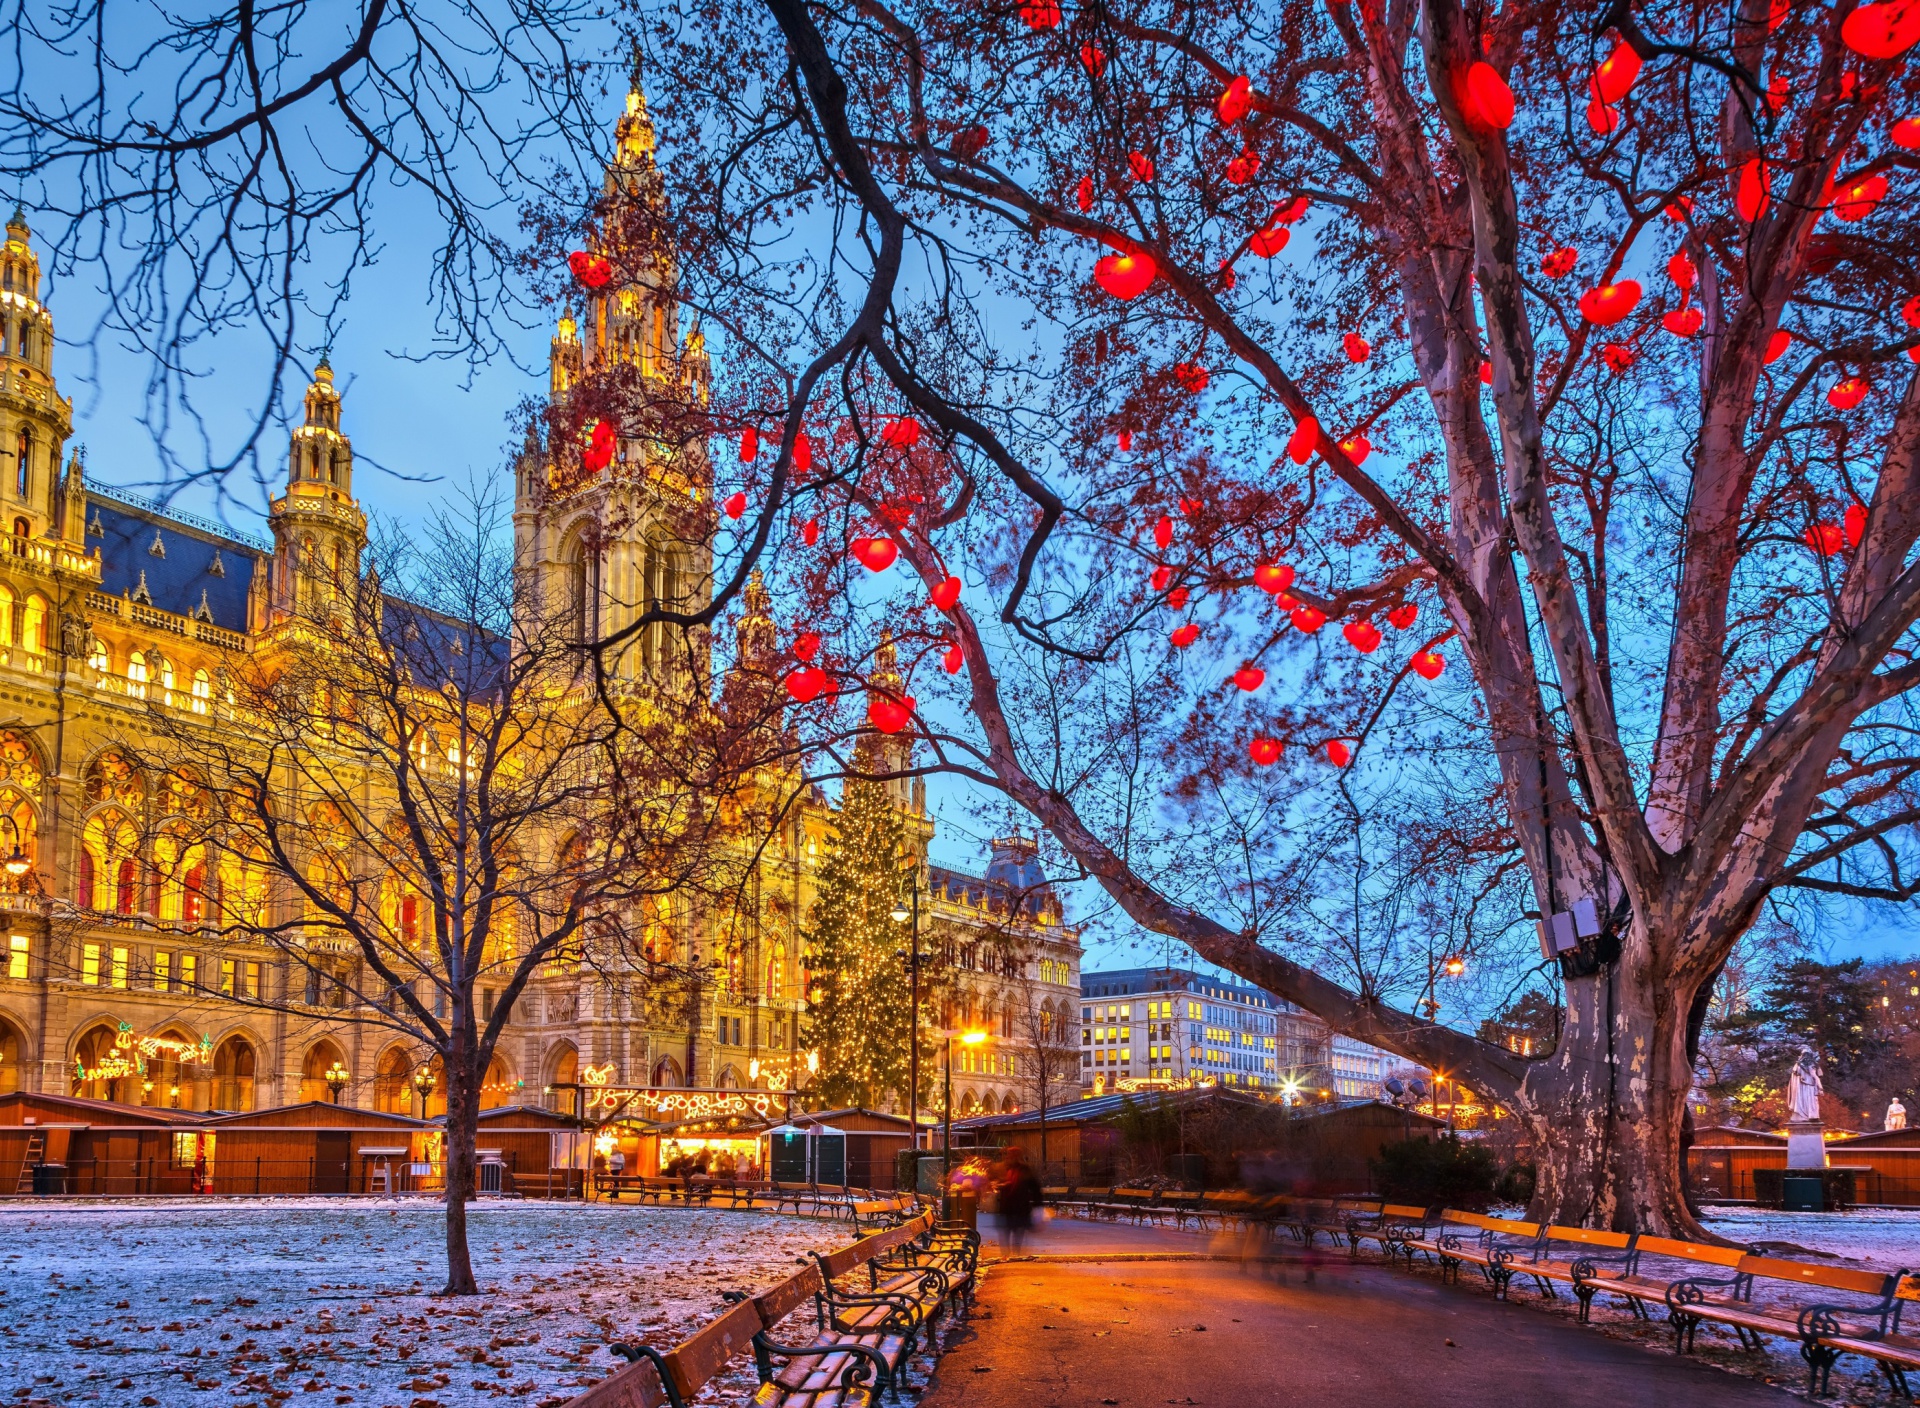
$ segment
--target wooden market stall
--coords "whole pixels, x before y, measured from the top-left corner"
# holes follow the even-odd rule
[[[0,1194],[81,1194],[96,1195],[185,1194],[195,1191],[195,1132],[205,1125],[205,1117],[194,1112],[131,1105],[44,1093],[13,1092],[0,1096]]]
[[[507,1195],[544,1198],[581,1196],[591,1158],[592,1131],[572,1116],[544,1108],[510,1104],[481,1111],[478,1116],[479,1142],[483,1160],[491,1153],[502,1169],[498,1191]],[[488,1181],[483,1167],[482,1186]]]
[[[1787,1139],[1784,1133],[1723,1125],[1698,1129],[1687,1153],[1687,1171],[1695,1196],[1706,1201],[1754,1202],[1761,1199],[1766,1171],[1786,1168]],[[1858,1133],[1835,1130],[1825,1141],[1829,1165],[1852,1169],[1852,1202],[1886,1206],[1920,1206],[1920,1128]]]
[[[423,1191],[438,1185],[441,1132],[435,1124],[408,1116],[316,1101],[275,1108],[210,1117],[204,1121],[209,1191],[233,1194],[357,1194]]]
[[[846,1178],[852,1187],[891,1192],[897,1186],[896,1155],[912,1146],[911,1125],[907,1117],[852,1107],[847,1108],[795,1114],[789,1123],[798,1128],[830,1126],[846,1135]]]

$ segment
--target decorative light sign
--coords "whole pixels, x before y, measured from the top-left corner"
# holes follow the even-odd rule
[[[184,1064],[209,1064],[212,1059],[213,1045],[211,1036],[203,1033],[197,1043],[153,1035],[136,1036],[129,1023],[121,1022],[118,1027],[113,1049],[94,1066],[88,1067],[77,1056],[75,1063],[77,1078],[83,1081],[112,1080],[146,1075],[148,1062],[164,1055]]]
[[[751,1115],[765,1118],[785,1109],[785,1092],[762,1090],[702,1090],[696,1089],[624,1086],[611,1084],[613,1067],[582,1067],[582,1080],[587,1118],[611,1119],[617,1115],[630,1114],[659,1123],[679,1123]]]

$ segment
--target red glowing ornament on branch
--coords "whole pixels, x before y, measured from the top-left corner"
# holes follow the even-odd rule
[[[1703,315],[1700,309],[1691,307],[1669,311],[1662,317],[1662,325],[1670,332],[1679,337],[1691,337],[1698,333],[1703,323]]]
[[[1028,0],[1020,6],[1020,17],[1033,31],[1047,31],[1058,27],[1062,21],[1062,11],[1056,0]]]
[[[1351,753],[1347,745],[1342,740],[1329,740],[1325,746],[1326,756],[1332,764],[1338,768],[1344,768],[1350,763]]]
[[[1691,290],[1697,281],[1698,273],[1697,269],[1685,252],[1677,252],[1668,262],[1667,269],[1671,281],[1684,293]]]
[[[1371,350],[1370,344],[1355,332],[1348,332],[1343,335],[1342,342],[1343,350],[1348,360],[1353,363],[1362,363],[1368,360]]]
[[[1542,274],[1549,279],[1557,280],[1566,277],[1576,267],[1578,259],[1578,250],[1573,247],[1561,247],[1544,256],[1540,266]]]
[[[591,254],[586,251],[575,251],[568,256],[568,265],[573,276],[584,286],[597,291],[611,281],[613,271],[610,262],[603,257]]]
[[[596,421],[591,430],[588,446],[582,455],[582,465],[588,472],[597,473],[607,468],[614,456],[616,445],[616,435],[611,425],[603,420]]]
[[[741,463],[752,463],[757,457],[759,450],[759,435],[757,428],[750,426],[742,431],[739,449],[739,458]]]
[[[1172,578],[1172,567],[1163,564],[1155,569],[1150,578],[1153,591],[1164,591],[1170,583]]]
[[[944,653],[942,659],[942,668],[948,675],[957,674],[964,667],[965,657],[962,646],[958,643],[953,643]]]
[[[1242,691],[1250,693],[1258,690],[1264,682],[1266,675],[1265,671],[1255,666],[1247,665],[1236,671],[1232,677],[1234,685]]]
[[[1167,603],[1170,608],[1177,611],[1185,608],[1190,597],[1190,589],[1180,585],[1167,594]]]
[[[1785,329],[1777,329],[1770,337],[1763,354],[1763,364],[1770,365],[1779,360],[1789,349],[1793,341],[1793,335]]]
[[[1170,633],[1170,642],[1176,649],[1184,649],[1189,647],[1199,638],[1200,628],[1197,624],[1189,622],[1178,627]]]
[[[1221,124],[1230,127],[1242,120],[1252,107],[1251,79],[1248,75],[1242,74],[1232,79],[1216,102],[1216,114]]]
[[[1245,186],[1258,174],[1262,158],[1250,148],[1243,150],[1240,155],[1229,162],[1225,169],[1226,180],[1237,186]]]
[[[1897,58],[1920,40],[1920,0],[1887,0],[1887,3],[1872,3],[1859,6],[1842,22],[1841,37],[1848,48],[1868,59],[1882,61]]]
[[[810,702],[826,688],[830,681],[825,672],[808,664],[796,669],[788,674],[785,681],[785,688],[789,695],[800,703]]]
[[[1154,523],[1153,536],[1156,545],[1162,550],[1166,549],[1172,541],[1174,526],[1170,516],[1163,515]]]
[[[1592,95],[1599,101],[1606,104],[1615,104],[1624,99],[1636,82],[1642,67],[1642,59],[1625,40],[1620,40],[1610,56],[1597,67],[1590,84]]]
[[[1834,556],[1843,551],[1846,545],[1844,531],[1841,526],[1828,523],[1814,524],[1803,535],[1803,541],[1813,550],[1823,556]]]
[[[1361,653],[1370,653],[1378,647],[1382,639],[1382,634],[1370,621],[1359,620],[1348,623],[1343,629],[1343,635],[1352,646]]]
[[[821,638],[816,632],[808,631],[797,636],[793,645],[793,651],[796,657],[803,661],[809,663],[813,661],[822,643]]]
[[[810,440],[804,431],[799,431],[796,437],[792,458],[792,463],[796,471],[804,473],[810,470],[812,461]]]
[[[743,516],[746,507],[747,497],[745,493],[737,491],[726,499],[723,505],[723,509],[728,519],[737,520]]]
[[[1621,114],[1614,108],[1596,99],[1589,102],[1585,115],[1590,128],[1596,135],[1603,137],[1609,136],[1619,129],[1623,121]]]
[[[1274,563],[1256,565],[1253,576],[1256,587],[1271,595],[1277,595],[1287,590],[1294,578],[1295,572],[1291,564]]]
[[[1326,619],[1325,613],[1311,606],[1299,605],[1290,614],[1290,620],[1295,629],[1304,634],[1315,634],[1324,626]]]
[[[1095,281],[1109,294],[1122,301],[1129,301],[1145,292],[1157,276],[1157,268],[1152,258],[1144,253],[1116,253],[1102,257],[1095,265]]]
[[[1842,222],[1856,222],[1867,217],[1888,192],[1889,184],[1886,175],[1877,173],[1842,187],[1832,208],[1835,217]]]
[[[1850,549],[1856,547],[1865,533],[1868,522],[1868,511],[1865,505],[1856,500],[1848,506],[1844,518],[1845,544]]]
[[[933,588],[930,594],[931,601],[941,612],[950,612],[958,601],[962,588],[961,579],[956,576],[948,576]]]
[[[1415,653],[1410,662],[1411,668],[1427,680],[1436,679],[1445,668],[1445,657],[1431,650],[1425,650]]]
[[[868,709],[868,720],[877,731],[891,735],[902,731],[910,722],[914,706],[913,696],[903,696],[897,700],[884,696],[876,695],[870,698]]]
[[[1079,210],[1084,213],[1090,212],[1093,202],[1093,182],[1091,176],[1082,176],[1076,188],[1076,203]]]
[[[1829,392],[1826,399],[1831,406],[1838,410],[1847,411],[1854,409],[1864,400],[1870,389],[1869,383],[1861,377],[1848,377],[1835,385]]]
[[[885,570],[894,562],[898,551],[897,546],[891,539],[862,536],[854,538],[850,546],[853,554],[868,570],[877,573]]]
[[[1580,300],[1580,312],[1589,321],[1600,326],[1611,326],[1629,317],[1641,296],[1641,286],[1637,281],[1629,279],[1614,283],[1603,284],[1589,290]]]
[[[1276,222],[1268,225],[1249,238],[1249,249],[1261,258],[1273,258],[1283,251],[1290,240],[1291,231],[1282,224]]]
[[[1636,356],[1629,347],[1619,344],[1606,344],[1599,349],[1598,355],[1600,359],[1615,376],[1623,375],[1633,364]]]
[[[881,437],[884,443],[897,449],[910,449],[918,444],[922,435],[922,427],[917,420],[909,416],[902,416],[892,419],[883,429]]]
[[[1397,630],[1403,631],[1409,629],[1416,622],[1419,609],[1417,603],[1408,602],[1390,610],[1387,614],[1388,621]]]
[[[1133,179],[1140,182],[1151,182],[1155,176],[1155,166],[1151,157],[1142,151],[1135,150],[1128,153],[1128,163]]]
[[[1097,46],[1089,42],[1083,44],[1079,51],[1080,63],[1090,77],[1098,78],[1103,74],[1107,60],[1105,52]]]
[[[1210,373],[1202,366],[1189,362],[1180,362],[1175,365],[1173,371],[1176,379],[1189,394],[1198,395],[1206,389],[1210,382]]]
[[[1280,741],[1269,737],[1257,736],[1249,743],[1249,756],[1256,765],[1263,767],[1271,766],[1279,760],[1283,751],[1283,746]]]
[[[1356,466],[1363,465],[1371,453],[1372,448],[1370,440],[1364,435],[1357,435],[1339,442],[1339,447]]]
[[[1741,169],[1736,188],[1736,209],[1743,220],[1751,224],[1761,218],[1769,207],[1771,174],[1767,163],[1757,157],[1749,160]]]
[[[1482,385],[1491,386],[1494,380],[1494,368],[1490,361],[1483,360],[1480,365],[1479,372],[1479,379]]]
[[[819,533],[819,523],[817,519],[809,519],[801,525],[800,529],[803,542],[807,547],[812,547],[817,544]]]
[[[1471,125],[1485,129],[1504,130],[1511,126],[1515,113],[1515,99],[1510,87],[1491,65],[1483,60],[1474,62],[1465,72],[1458,84],[1458,99],[1464,116]]]
[[[1893,145],[1904,150],[1920,150],[1920,118],[1906,118],[1895,123],[1890,130],[1889,138]]]
[[[1316,418],[1308,416],[1298,422],[1288,442],[1287,451],[1289,457],[1295,464],[1304,465],[1316,451],[1321,431]]]

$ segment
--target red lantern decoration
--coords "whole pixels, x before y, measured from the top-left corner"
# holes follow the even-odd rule
[[[1264,682],[1266,675],[1265,671],[1253,665],[1246,665],[1237,670],[1232,677],[1234,684],[1243,692],[1253,692],[1258,690]]]
[[[953,138],[952,147],[955,156],[962,161],[973,161],[986,149],[991,139],[989,130],[983,125],[976,125],[962,131]]]
[[[1662,317],[1662,325],[1670,332],[1677,336],[1685,338],[1697,334],[1703,322],[1703,315],[1700,309],[1690,307],[1670,311]]]
[[[1387,620],[1395,629],[1403,631],[1412,627],[1416,622],[1419,609],[1417,603],[1407,602],[1387,612]]]
[[[950,675],[959,673],[964,664],[965,658],[962,646],[956,642],[948,647],[942,658],[942,669]]]
[[[1116,441],[1118,450],[1124,453],[1131,452],[1133,445],[1133,432],[1129,430],[1124,430],[1118,433]]]
[[[1410,662],[1412,669],[1426,679],[1430,681],[1437,678],[1445,667],[1445,657],[1431,650],[1424,650],[1415,653]]]
[[[1252,94],[1250,76],[1243,74],[1232,79],[1216,102],[1216,115],[1223,126],[1231,127],[1245,117],[1252,105]]]
[[[1491,361],[1483,360],[1479,369],[1479,379],[1482,385],[1492,386],[1494,378],[1494,369]]]
[[[1793,341],[1793,335],[1785,329],[1778,329],[1771,335],[1763,354],[1763,364],[1770,365],[1777,361],[1787,352]]]
[[[913,696],[903,696],[898,701],[878,694],[870,698],[868,709],[868,720],[877,731],[888,734],[898,733],[909,725],[914,707]]]
[[[610,262],[604,258],[584,251],[576,251],[569,255],[569,268],[577,280],[588,289],[598,290],[611,281],[613,271]]]
[[[804,662],[812,662],[821,646],[821,638],[816,632],[808,631],[797,636],[793,645],[794,655]]]
[[[1091,176],[1082,176],[1076,188],[1076,204],[1082,213],[1090,212],[1093,202],[1093,182]]]
[[[1515,114],[1514,95],[1505,81],[1491,65],[1482,60],[1474,62],[1466,71],[1459,84],[1458,95],[1463,115],[1471,125],[1491,130],[1505,130],[1510,126]]]
[[[1160,549],[1164,550],[1171,544],[1174,528],[1171,517],[1163,514],[1156,522],[1153,529],[1153,537],[1156,544]]]
[[[1609,136],[1619,129],[1623,121],[1620,112],[1594,98],[1587,106],[1585,115],[1591,130],[1597,135],[1603,137]]]
[[[1830,390],[1826,399],[1831,406],[1840,411],[1849,411],[1856,407],[1864,400],[1870,389],[1869,382],[1857,376],[1843,379]]]
[[[1856,500],[1847,507],[1844,518],[1844,532],[1845,542],[1848,549],[1856,547],[1864,535],[1868,521],[1868,511],[1865,505]]]
[[[1287,590],[1293,580],[1295,572],[1291,564],[1275,563],[1257,565],[1254,570],[1254,581],[1257,587],[1272,595],[1277,595]]]
[[[1895,123],[1890,130],[1889,138],[1893,145],[1905,150],[1920,150],[1920,118],[1906,118]]]
[[[747,501],[746,494],[742,491],[737,491],[726,499],[723,505],[723,510],[729,519],[738,520],[744,513]]]
[[[597,473],[607,468],[613,458],[616,447],[616,437],[613,429],[606,421],[596,421],[591,430],[589,444],[582,456],[583,467],[590,473]]]
[[[1057,0],[1024,0],[1019,9],[1020,18],[1034,31],[1047,31],[1058,27],[1062,20],[1062,12]]]
[[[962,588],[962,581],[956,576],[949,575],[931,590],[930,597],[935,607],[943,612],[950,612],[958,601]]]
[[[1695,285],[1698,275],[1697,269],[1684,251],[1679,251],[1667,262],[1667,269],[1670,278],[1683,293],[1690,291]]]
[[[1320,428],[1316,418],[1308,416],[1298,422],[1288,442],[1287,453],[1295,464],[1304,465],[1317,449],[1320,435]]]
[[[1266,767],[1273,765],[1282,756],[1283,746],[1280,741],[1269,737],[1257,736],[1249,744],[1249,756],[1256,765]]]
[[[1908,300],[1902,307],[1902,317],[1909,327],[1920,328],[1920,295]]]
[[[1122,301],[1129,301],[1147,290],[1157,276],[1157,268],[1152,258],[1144,253],[1116,253],[1105,256],[1096,262],[1094,279],[1109,294]]]
[[[1382,633],[1368,620],[1356,620],[1343,627],[1343,635],[1352,646],[1361,653],[1370,653],[1378,647],[1382,639]]]
[[[819,524],[817,519],[808,519],[801,527],[801,534],[804,544],[810,548],[817,544],[819,532]]]
[[[757,457],[759,449],[759,434],[756,427],[749,426],[743,430],[740,441],[739,458],[742,463],[752,463]]]
[[[1362,363],[1368,360],[1371,350],[1370,344],[1356,333],[1348,332],[1343,335],[1342,344],[1344,353],[1351,363]]]
[[[1283,224],[1276,222],[1268,225],[1251,236],[1249,246],[1252,252],[1263,258],[1273,258],[1283,251],[1290,239],[1290,230]]]
[[[1598,66],[1589,85],[1595,99],[1606,104],[1615,104],[1624,99],[1638,78],[1642,67],[1642,59],[1624,39],[1619,41],[1609,58]]]
[[[862,536],[854,538],[850,546],[852,553],[869,570],[876,573],[886,570],[897,557],[898,547],[891,539]]]
[[[1889,184],[1886,175],[1876,173],[1844,187],[1832,208],[1835,217],[1844,222],[1856,222],[1871,214],[1876,205],[1887,195]]]
[[[804,473],[810,470],[812,462],[810,441],[803,429],[796,436],[792,459],[793,467],[799,472]]]
[[[1242,150],[1240,155],[1229,162],[1225,169],[1226,180],[1237,186],[1245,186],[1257,175],[1261,165],[1261,157],[1250,148]]]
[[[830,681],[827,675],[819,669],[809,665],[796,669],[788,674],[785,681],[785,687],[790,696],[800,703],[807,703],[815,698],[826,688]]]
[[[1621,344],[1608,344],[1601,347],[1597,355],[1603,363],[1616,376],[1624,374],[1632,365],[1636,357],[1631,349]]]
[[[1173,369],[1175,377],[1190,394],[1198,395],[1206,389],[1210,382],[1210,375],[1204,367],[1190,362],[1179,362]]]
[[[1573,247],[1561,247],[1544,256],[1540,265],[1542,274],[1549,279],[1557,280],[1563,278],[1573,271],[1578,261],[1578,250]]]
[[[1328,741],[1325,747],[1326,756],[1333,765],[1340,768],[1345,768],[1350,761],[1351,755],[1350,750],[1344,742],[1336,739]]]
[[[1107,61],[1107,57],[1103,50],[1090,42],[1083,44],[1079,51],[1080,63],[1090,77],[1097,78],[1103,74]]]
[[[1175,648],[1182,649],[1190,647],[1198,638],[1200,634],[1200,628],[1197,624],[1189,622],[1174,629],[1170,635],[1170,642]]]
[[[1358,434],[1339,443],[1339,447],[1357,467],[1364,464],[1372,449],[1370,441],[1365,435]]]
[[[1823,556],[1835,556],[1846,547],[1844,529],[1837,525],[1824,523],[1814,525],[1803,533],[1803,541],[1813,550]]]
[[[909,416],[902,416],[892,419],[883,429],[881,437],[884,443],[899,449],[910,449],[918,444],[922,435],[922,427],[917,420]]]
[[[1151,182],[1155,176],[1155,166],[1151,157],[1143,152],[1136,150],[1128,153],[1128,163],[1133,179],[1139,182]]]
[[[1637,281],[1629,279],[1594,287],[1581,297],[1580,304],[1581,314],[1589,321],[1600,326],[1610,326],[1620,322],[1630,315],[1640,299],[1642,289]]]
[[[1736,187],[1736,208],[1742,219],[1750,224],[1761,218],[1769,207],[1771,174],[1767,163],[1757,157],[1751,159],[1742,167]]]
[[[1290,620],[1295,629],[1304,634],[1315,634],[1322,628],[1326,620],[1325,613],[1311,606],[1299,605],[1290,614]]]
[[[1842,26],[1841,37],[1848,48],[1868,59],[1882,61],[1897,58],[1920,40],[1920,0],[1886,0],[1886,3],[1871,3],[1859,6],[1848,15]]]
[[[1164,591],[1172,580],[1172,567],[1163,564],[1155,569],[1151,578],[1151,584],[1154,591]]]
[[[1179,586],[1168,593],[1167,601],[1170,608],[1177,611],[1184,609],[1190,597],[1190,589],[1184,586]]]
[[[1683,224],[1689,221],[1692,213],[1693,203],[1691,198],[1682,196],[1666,205],[1663,212],[1668,219]]]

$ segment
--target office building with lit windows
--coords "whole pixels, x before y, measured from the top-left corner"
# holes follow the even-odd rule
[[[1317,1090],[1328,1082],[1328,1033],[1324,1023],[1254,987],[1180,968],[1140,968],[1082,974],[1082,1090],[1090,1095],[1130,1089],[1172,1088],[1208,1084],[1284,1094]]]

